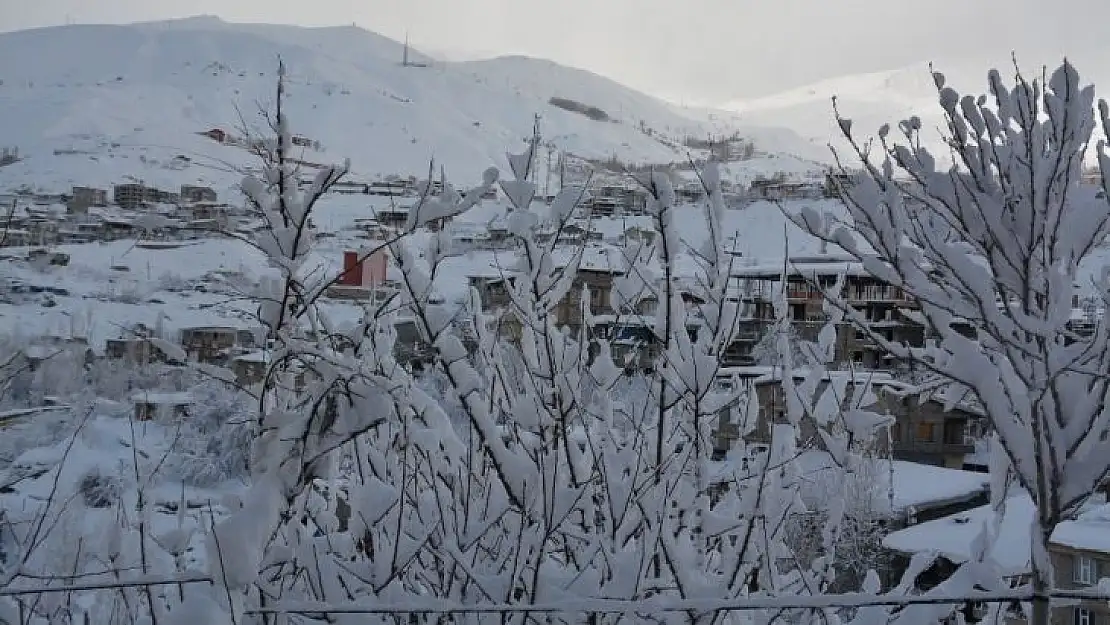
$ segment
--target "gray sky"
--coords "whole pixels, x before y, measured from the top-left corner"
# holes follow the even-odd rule
[[[1095,47],[1097,25],[1110,21],[1110,2],[1103,0],[775,0],[310,0],[0,0],[0,31],[76,22],[119,23],[214,13],[227,20],[312,25],[356,24],[400,40],[408,30],[414,45],[436,52],[532,55],[588,69],[657,95],[688,103],[712,103],[740,97],[762,95],[834,76],[895,68],[925,60],[987,56],[996,59],[1015,47],[1026,50],[1022,42],[1036,41],[1035,63],[1056,61],[1066,50],[1072,54]],[[999,35],[989,40],[980,33],[984,23]]]

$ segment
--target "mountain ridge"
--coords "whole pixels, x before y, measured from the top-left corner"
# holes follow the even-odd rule
[[[426,173],[431,158],[461,184],[478,178],[488,166],[503,166],[505,151],[519,149],[531,132],[535,112],[541,114],[544,139],[559,149],[587,159],[617,159],[630,164],[685,162],[690,151],[680,144],[685,136],[718,136],[736,131],[735,120],[681,113],[669,104],[594,73],[519,56],[460,63],[430,61],[427,67],[402,67],[400,43],[356,27],[303,27],[261,24],[241,25],[203,16],[170,22],[147,22],[136,25],[70,25],[0,34],[0,145],[19,147],[23,161],[0,169],[0,189],[26,186],[64,192],[70,185],[106,186],[129,178],[170,186],[184,182],[230,188],[239,181],[229,170],[252,164],[250,154],[198,135],[214,128],[235,134],[242,118],[258,128],[261,120],[252,109],[272,105],[278,57],[287,64],[287,111],[293,130],[320,144],[321,150],[308,149],[304,161],[320,162],[350,161],[359,178]],[[550,104],[557,95],[605,110],[610,121],[596,121]],[[430,58],[412,49],[410,59]]]

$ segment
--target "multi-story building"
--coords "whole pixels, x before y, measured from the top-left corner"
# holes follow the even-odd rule
[[[814,257],[795,257],[781,263],[733,267],[730,297],[741,305],[742,321],[735,341],[728,349],[729,365],[753,364],[751,358],[752,349],[775,320],[774,302],[782,287],[781,282],[785,271],[788,315],[800,339],[814,340],[825,325],[824,293],[834,287],[839,277],[844,276],[840,297],[868,322],[870,331],[888,341],[907,343],[914,346],[923,346],[925,337],[924,327],[905,316],[903,311],[917,308],[916,303],[902,290],[883,283],[869,275],[855,259],[827,255]],[[868,333],[858,331],[846,321],[837,328],[836,362],[851,363],[866,369],[886,369],[892,364],[889,357]]]
[[[113,202],[122,208],[129,209],[135,209],[152,204],[163,203],[172,203],[179,200],[179,196],[171,192],[165,191],[139,183],[128,183],[113,186]]]
[[[634,215],[644,214],[646,210],[648,194],[642,190],[630,187],[610,185],[604,185],[592,190],[584,204],[593,216]]]
[[[1089,590],[1097,586],[1101,578],[1110,578],[1110,520],[1098,525],[1077,520],[1065,523],[1053,536],[1049,551],[1055,573],[1056,586],[1062,589]],[[1107,625],[1110,621],[1110,605],[1105,601],[1083,600],[1072,606],[1054,608],[1053,623],[1061,625]]]
[[[85,213],[89,207],[95,206],[99,207],[106,206],[108,202],[107,191],[103,189],[88,187],[74,186],[71,191],[71,195],[67,204],[68,211],[72,213]]]

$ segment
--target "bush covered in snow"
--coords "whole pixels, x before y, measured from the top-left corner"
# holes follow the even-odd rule
[[[216,485],[227,480],[244,478],[247,473],[250,444],[253,434],[251,418],[252,414],[251,398],[241,391],[218,381],[210,381],[191,388],[190,392],[195,401],[187,419],[173,418],[165,425],[175,431],[175,443],[169,452],[163,472],[163,477],[183,480],[188,485],[204,487]]]

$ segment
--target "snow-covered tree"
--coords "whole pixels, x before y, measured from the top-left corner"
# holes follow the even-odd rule
[[[845,505],[829,504],[812,528],[821,543],[805,555],[794,551],[787,529],[795,518],[812,513],[802,496],[805,483],[798,457],[810,443],[831,459],[831,472],[859,471],[869,442],[888,420],[867,410],[873,395],[867,382],[828,375],[839,312],[828,308],[830,321],[801,364],[788,334],[777,334],[777,371],[785,404],[782,416],[762,414],[753,387],[723,374],[720,361],[736,331],[737,305],[727,297],[731,256],[723,253],[723,200],[715,162],[697,170],[708,196],[695,210],[678,204],[668,175],[650,172],[642,178],[658,237],[631,257],[609,258],[620,270],[610,297],[617,318],[634,313],[647,298],[655,302],[649,367],[620,367],[590,303],[600,295],[581,285],[578,273],[593,262],[589,246],[566,247],[546,234],[569,226],[582,190],[566,188],[549,207],[532,202],[536,187],[528,180],[540,136],[535,132],[524,153],[508,155],[511,180],[491,168],[476,187],[460,193],[443,176],[440,194],[425,183],[403,229],[385,242],[400,277],[400,292],[388,302],[366,305],[358,323],[337,324],[318,302],[337,278],[314,263],[310,217],[326,192],[347,171],[345,166],[324,168],[305,190],[288,151],[293,139],[282,106],[285,79],[279,78],[272,137],[253,142],[265,165],[242,185],[250,207],[268,226],[247,242],[265,253],[271,268],[251,296],[268,335],[266,376],[250,390],[256,399],[238,433],[252,437],[245,463],[246,492],[219,502],[231,514],[208,522],[180,512],[176,529],[153,531],[146,486],[153,471],[181,470],[183,454],[204,455],[196,444],[150,458],[135,451],[125,470],[64,474],[63,491],[99,506],[116,496],[122,520],[102,514],[97,529],[108,538],[96,554],[126,587],[81,595],[96,600],[92,619],[167,623],[456,622],[550,622],[771,623],[782,618],[805,623],[836,617],[835,612],[802,610],[726,611],[717,606],[749,597],[817,596],[830,591],[838,578],[837,545],[844,540]],[[424,225],[466,212],[497,183],[514,208],[507,220],[518,251],[503,268],[509,303],[504,309],[487,308],[473,290],[462,308],[436,293],[450,250],[448,234]],[[417,377],[395,357],[396,319],[411,319],[436,357],[425,377]],[[203,564],[214,585],[128,584],[120,566],[147,575],[188,576]],[[202,399],[217,408],[200,427],[226,435],[225,422],[242,408],[231,396],[211,392]],[[24,549],[17,557],[35,563],[34,573],[59,585],[67,572]],[[679,236],[679,219],[700,219],[708,236],[695,247]],[[581,310],[573,332],[556,320],[569,304]],[[25,515],[30,528],[59,513],[48,503],[45,516]],[[75,620],[53,602],[46,619]],[[775,304],[780,323],[787,323],[785,292]],[[689,259],[696,268],[691,277],[677,271]],[[458,327],[473,328],[474,341],[465,341]],[[469,613],[477,606],[494,606],[493,613]],[[615,612],[596,608],[622,601]],[[863,588],[877,590],[869,573]]]
[[[241,511],[215,530],[209,555],[236,616],[293,604],[299,613],[323,612],[343,602],[371,610],[375,602],[421,609],[443,605],[514,605],[521,610],[503,617],[514,622],[528,621],[527,606],[565,604],[566,618],[588,611],[589,600],[724,600],[756,594],[820,594],[832,578],[828,555],[804,572],[789,556],[785,528],[790,517],[805,512],[797,494],[801,485],[792,465],[807,421],[842,467],[853,463],[853,440],[869,439],[884,422],[843,401],[846,389],[821,386],[821,376],[795,381],[790,361],[783,365],[785,385],[795,394],[783,423],[763,423],[745,385],[721,383],[720,358],[735,332],[737,310],[725,295],[730,270],[722,246],[721,218],[724,208],[715,164],[699,172],[709,193],[703,216],[709,234],[704,246],[689,250],[674,226],[683,215],[666,175],[643,179],[659,236],[649,249],[630,259],[613,289],[614,308],[624,315],[644,296],[658,302],[652,330],[659,353],[647,371],[623,376],[605,336],[594,333],[590,290],[575,283],[587,247],[566,248],[536,233],[568,226],[582,190],[565,189],[549,207],[535,208],[529,174],[538,133],[523,154],[508,155],[513,178],[500,183],[513,208],[507,221],[520,250],[515,263],[504,268],[509,298],[508,310],[485,310],[476,292],[462,309],[436,296],[435,282],[451,247],[444,231],[415,235],[425,223],[467,211],[500,177],[493,169],[475,189],[461,194],[445,181],[437,197],[425,188],[400,236],[386,242],[401,274],[401,295],[387,305],[370,308],[354,328],[334,328],[314,303],[329,281],[305,266],[309,241],[303,231],[321,183],[304,195],[284,188],[280,153],[261,181],[243,184],[256,210],[287,227],[261,246],[282,274],[265,295],[262,316],[278,346],[261,392],[251,490]],[[399,309],[411,318],[436,355],[433,386],[418,380],[393,360],[393,319]],[[721,420],[731,421],[741,434],[725,462],[712,460]],[[749,436],[762,426],[769,449],[760,462],[743,464]],[[556,308],[568,301],[580,307],[582,322],[574,333],[557,324]],[[739,617],[695,610],[658,617],[665,621],[732,621]],[[695,256],[700,268],[693,281],[680,279],[674,268],[683,254]],[[469,349],[454,328],[461,314],[478,337]],[[824,528],[827,546],[836,541],[838,514]],[[281,377],[302,379],[292,391],[278,385]],[[831,359],[831,327],[820,342]],[[276,126],[279,137],[288,132],[279,111]]]
[[[1032,623],[1044,625],[1050,621],[1048,593],[1053,587],[1053,571],[1047,548],[1053,530],[1085,501],[1110,469],[1110,410],[1106,405],[1110,375],[1106,326],[1101,324],[1090,335],[1073,332],[1068,326],[1077,286],[1096,294],[1104,305],[1110,293],[1106,275],[1093,266],[1096,250],[1110,231],[1110,206],[1094,186],[1080,185],[1080,174],[1095,125],[1093,86],[1084,86],[1077,71],[1067,62],[1041,80],[1028,81],[1018,73],[1014,87],[1007,86],[997,71],[989,72],[989,96],[961,96],[940,73],[933,74],[947,125],[947,145],[956,163],[945,169],[921,143],[922,123],[917,117],[899,123],[893,138],[889,124],[879,130],[880,153],[871,153],[854,137],[850,120],[838,117],[840,126],[864,167],[864,172],[842,190],[852,223],[836,223],[811,210],[793,216],[798,225],[852,253],[872,275],[905,291],[921,306],[918,317],[936,339],[922,349],[886,341],[841,302],[851,322],[892,354],[933,372],[955,394],[969,390],[978,398],[997,437],[991,498],[1001,513],[1009,479],[1032,495],[1037,510],[1032,539]],[[1110,167],[1104,141],[1096,147],[1106,189]],[[1110,108],[1100,102],[1103,129],[1110,127]],[[981,548],[994,530],[988,527]]]

